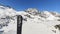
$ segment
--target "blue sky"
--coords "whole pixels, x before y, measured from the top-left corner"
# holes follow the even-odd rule
[[[37,8],[39,10],[45,10],[52,11],[56,11],[60,12],[60,0],[0,0],[0,4],[7,5],[8,5],[17,10],[24,10],[28,8]]]

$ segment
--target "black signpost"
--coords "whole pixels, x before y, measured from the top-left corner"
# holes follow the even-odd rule
[[[22,19],[23,19],[21,15],[17,15],[17,34],[21,34],[22,30]]]

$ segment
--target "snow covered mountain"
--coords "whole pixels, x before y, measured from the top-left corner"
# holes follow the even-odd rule
[[[24,11],[17,11],[12,8],[7,7],[3,6],[0,6],[0,32],[4,32],[1,34],[17,34],[14,32],[18,32],[16,31],[17,27],[17,23],[16,18],[17,20],[16,15],[21,15],[23,18],[22,33],[23,34],[60,34],[60,14],[56,12],[42,11],[40,11],[34,8],[30,8]]]

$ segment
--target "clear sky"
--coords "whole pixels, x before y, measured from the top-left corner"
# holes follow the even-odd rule
[[[0,4],[7,5],[8,5],[17,10],[24,10],[28,8],[37,8],[39,10],[45,10],[52,11],[56,11],[60,12],[60,0],[0,0]]]

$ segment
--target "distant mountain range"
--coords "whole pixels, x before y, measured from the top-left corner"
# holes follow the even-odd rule
[[[17,20],[16,15],[21,15],[23,18],[22,33],[23,34],[60,34],[60,14],[56,12],[42,11],[41,12],[35,8],[30,8],[24,11],[17,11],[12,8],[8,8],[11,6],[4,7],[6,6],[0,5],[0,31],[4,31],[3,34],[17,34],[14,32],[18,32],[15,30],[17,29],[16,26],[17,26],[16,23],[17,25],[16,18]]]

